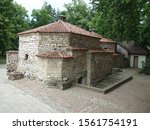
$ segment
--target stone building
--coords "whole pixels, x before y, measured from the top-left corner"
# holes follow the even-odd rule
[[[15,53],[18,61],[16,63],[17,69],[13,70],[22,73],[26,77],[39,80],[47,84],[52,85],[56,85],[60,82],[67,81],[74,83],[78,83],[83,84],[90,86],[95,82],[104,79],[104,77],[112,72],[113,62],[113,54],[115,53],[116,47],[115,42],[109,43],[111,42],[100,41],[103,37],[93,32],[90,32],[73,25],[69,23],[59,20],[59,21],[43,26],[33,29],[29,30],[19,33],[19,52],[17,53],[13,52],[13,55],[11,51],[7,52],[7,65],[11,67],[11,59],[12,61],[11,55],[14,56]]]

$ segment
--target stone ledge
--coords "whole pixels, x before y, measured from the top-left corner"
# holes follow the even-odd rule
[[[104,94],[105,94],[111,91],[125,83],[133,79],[133,78],[134,77],[130,76],[128,77],[127,77],[109,86],[104,89]]]
[[[11,80],[18,80],[24,77],[24,75],[22,73],[18,72],[13,72],[9,74],[8,79]]]
[[[131,76],[129,76],[125,78],[111,85],[110,85],[103,89],[95,87],[93,87],[85,85],[74,83],[73,84],[73,85],[77,85],[87,89],[93,90],[93,91],[105,94],[115,89],[125,83],[131,80],[132,79],[134,78]]]
[[[18,51],[6,51],[6,53],[17,54],[20,52]]]
[[[65,90],[71,87],[72,86],[72,82],[68,81],[64,82],[59,82],[57,83],[57,87],[62,90]]]

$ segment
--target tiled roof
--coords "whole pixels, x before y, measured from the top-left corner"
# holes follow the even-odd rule
[[[103,49],[107,52],[116,52],[114,50],[110,49],[106,48],[108,49]]]
[[[116,56],[123,56],[123,54],[118,53],[114,53],[111,55]]]
[[[74,47],[70,47],[68,48],[67,49],[67,50],[80,51],[86,51],[90,49],[86,48],[80,48]]]
[[[111,53],[111,54],[115,52],[111,51],[107,51],[104,49],[90,49],[89,52],[94,53]]]
[[[41,52],[37,55],[38,57],[47,58],[52,58],[61,59],[65,59],[74,58],[68,54],[67,54],[64,52],[56,51],[52,51],[54,52]]]
[[[102,42],[110,43],[114,43],[116,42],[110,39],[104,38],[103,38],[99,41]]]
[[[119,43],[119,46],[123,47],[123,48],[129,52],[131,54],[144,55],[150,55],[150,50],[146,49],[148,48],[143,48],[138,45],[137,45],[133,43]]]
[[[93,32],[91,32],[87,31],[81,28],[71,24],[63,21],[61,20],[58,21],[44,26],[42,26],[29,30],[19,33],[17,34],[21,35],[31,33],[73,33],[87,36],[92,37],[99,38],[99,39],[103,37],[98,34]]]

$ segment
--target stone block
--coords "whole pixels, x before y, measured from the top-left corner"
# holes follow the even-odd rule
[[[72,82],[68,81],[64,81],[66,82],[59,82],[57,83],[57,87],[61,89],[61,90],[65,90],[71,87],[72,86]]]
[[[24,75],[22,73],[18,72],[13,72],[9,74],[8,79],[11,80],[18,80],[24,77]]]

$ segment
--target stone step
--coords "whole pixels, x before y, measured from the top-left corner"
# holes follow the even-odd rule
[[[24,77],[24,75],[22,73],[18,72],[11,72],[13,73],[9,73],[8,78],[10,80],[18,80]]]
[[[132,76],[128,76],[124,78],[119,81],[107,86],[107,87],[102,88],[98,87],[89,86],[85,85],[77,84],[79,86],[83,87],[87,89],[91,89],[91,90],[105,94],[115,89],[125,83],[133,79],[133,77]],[[76,85],[75,83],[74,85]]]

